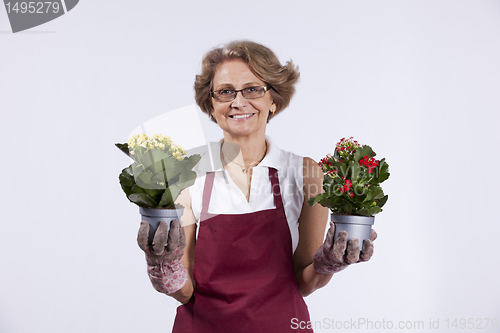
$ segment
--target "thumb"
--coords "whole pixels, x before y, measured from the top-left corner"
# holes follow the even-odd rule
[[[141,221],[140,227],[138,232],[137,241],[139,246],[144,252],[149,253],[150,253],[148,242],[149,227],[149,223],[145,221]]]
[[[330,222],[330,227],[327,233],[324,243],[324,245],[328,251],[331,251],[333,245],[335,233],[335,224],[332,222]]]

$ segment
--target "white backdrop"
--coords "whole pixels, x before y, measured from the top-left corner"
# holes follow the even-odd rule
[[[301,81],[290,107],[269,124],[268,133],[279,147],[318,160],[331,151],[339,138],[352,136],[369,145],[390,164],[391,177],[383,186],[390,199],[374,225],[379,235],[372,261],[351,267],[335,276],[329,285],[306,298],[317,332],[333,331],[324,323],[364,319],[374,326],[349,327],[353,331],[386,331],[377,325],[402,322],[409,330],[422,321],[426,332],[438,321],[440,330],[452,329],[453,319],[472,319],[472,331],[495,332],[487,318],[500,320],[500,293],[498,193],[500,84],[500,1],[427,0],[423,1],[259,1],[250,2],[82,0],[71,12],[51,22],[21,33],[11,34],[5,10],[0,9],[0,140],[1,144],[0,333],[170,332],[177,302],[153,290],[147,277],[144,257],[135,240],[139,222],[138,208],[127,201],[118,184],[118,173],[130,162],[113,144],[126,141],[129,133],[143,122],[164,113],[194,103],[192,84],[204,53],[217,44],[244,37],[270,46],[284,62],[290,58],[301,68]],[[216,126],[203,118],[204,133],[210,141],[222,137]]]

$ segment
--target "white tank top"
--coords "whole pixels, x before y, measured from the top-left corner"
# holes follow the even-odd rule
[[[269,176],[269,167],[277,168],[279,178],[282,200],[292,239],[292,248],[294,253],[297,246],[299,237],[298,228],[298,221],[304,200],[303,187],[303,157],[280,149],[274,143],[270,138],[266,136],[266,141],[268,145],[268,150],[266,156],[257,166],[253,167],[249,201],[223,168],[220,159],[220,154],[215,153],[211,155],[215,163],[210,163],[210,155],[206,153],[194,169],[198,176],[193,186],[189,187],[192,210],[197,221],[199,221],[202,205],[202,198],[206,174],[210,171],[215,171],[214,181],[208,213],[213,214],[243,214],[268,209],[275,208]],[[220,151],[220,143],[214,143],[211,150],[215,152]]]

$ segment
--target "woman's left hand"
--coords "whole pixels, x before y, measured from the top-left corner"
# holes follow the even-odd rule
[[[371,232],[370,240],[364,240],[361,252],[358,239],[352,239],[347,243],[347,237],[348,235],[346,231],[339,232],[337,239],[334,243],[335,227],[334,223],[330,222],[330,227],[324,242],[314,253],[313,266],[315,271],[322,274],[334,274],[346,268],[351,264],[364,261],[367,261],[372,257],[374,249],[373,242],[377,237],[377,233],[373,230]]]

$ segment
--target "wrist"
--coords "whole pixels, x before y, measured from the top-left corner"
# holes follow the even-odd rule
[[[308,296],[316,290],[321,288],[327,285],[332,278],[333,274],[325,274],[317,272],[314,268],[312,264],[310,264],[301,271],[297,272],[296,277],[297,282],[302,295],[304,297]]]
[[[188,274],[186,270],[179,259],[177,259],[170,263],[161,263],[158,265],[148,266],[148,275],[153,286],[157,291],[162,293],[169,294],[174,293],[179,290],[187,283],[188,279]]]

